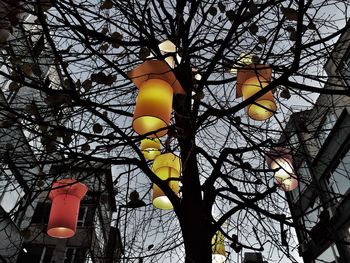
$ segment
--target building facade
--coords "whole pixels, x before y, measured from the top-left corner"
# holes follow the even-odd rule
[[[24,236],[24,241],[17,261],[18,263],[31,262],[38,262],[46,263],[57,262],[72,263],[95,262],[118,262],[118,253],[120,253],[120,239],[119,232],[111,226],[112,218],[112,213],[116,211],[116,202],[115,202],[111,170],[110,166],[96,163],[70,164],[65,163],[64,165],[56,166],[52,166],[49,177],[64,178],[71,178],[82,182],[88,187],[88,191],[82,201],[81,201],[77,224],[77,230],[74,236],[70,238],[59,239],[48,236],[47,231],[47,225],[51,206],[51,202],[48,198],[48,191],[42,191],[36,200],[37,204],[34,213],[30,218],[31,223],[26,229]]]
[[[331,92],[327,94],[321,94],[312,109],[292,114],[286,127],[285,134],[280,138],[280,142],[293,151],[294,167],[297,173],[299,182],[298,188],[288,193],[287,196],[300,245],[298,250],[306,263],[343,263],[350,262],[350,142],[350,96],[341,94],[337,95]],[[332,90],[338,90],[350,93],[350,66],[350,31],[346,31],[340,38],[325,67],[329,79],[323,89]]]
[[[39,67],[39,61],[47,60],[49,50],[44,48],[45,44],[43,34],[39,26],[34,25],[35,16],[26,11],[35,9],[34,5],[21,5],[19,1],[0,1],[0,8],[1,19],[0,28],[0,54],[0,69],[1,73],[0,80],[0,156],[0,261],[7,262],[15,262],[23,240],[22,230],[30,222],[22,220],[24,214],[32,214],[34,210],[32,200],[33,192],[36,182],[35,176],[43,170],[48,170],[49,167],[39,167],[35,153],[35,147],[36,143],[29,131],[30,127],[24,130],[26,120],[14,112],[18,110],[24,113],[29,101],[34,104],[42,101],[42,95],[30,86],[20,83],[34,83],[50,77],[58,73],[51,70],[50,74],[46,66]],[[47,118],[52,113],[48,111]],[[37,68],[33,71],[35,63]]]
[[[112,213],[116,211],[110,166],[96,163],[68,163],[62,160],[62,155],[57,154],[54,141],[62,141],[69,144],[62,136],[52,140],[53,131],[50,130],[50,125],[55,126],[63,125],[61,121],[63,112],[57,107],[56,102],[41,87],[47,87],[51,90],[59,90],[64,82],[64,77],[59,67],[55,62],[53,54],[47,41],[42,26],[37,22],[38,16],[34,15],[35,11],[46,12],[50,7],[49,1],[44,0],[31,2],[0,1],[0,14],[2,21],[0,25],[0,146],[0,262],[117,262],[120,257],[120,238],[118,229],[112,226]],[[67,177],[77,179],[87,185],[89,190],[82,202],[78,217],[78,228],[75,236],[68,239],[57,239],[49,237],[46,233],[51,203],[48,199],[48,193],[53,182]]]

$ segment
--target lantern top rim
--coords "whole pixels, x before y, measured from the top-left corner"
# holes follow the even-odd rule
[[[158,79],[166,81],[173,89],[175,94],[186,94],[185,90],[182,87],[180,83],[177,79],[171,68],[169,66],[165,61],[152,59],[144,62],[133,69],[127,73],[128,76],[133,82],[138,89],[140,88],[142,83],[150,79]]]
[[[80,199],[85,195],[88,190],[88,188],[85,184],[81,183],[74,179],[66,178],[68,179],[64,179],[56,181],[52,184],[52,186],[51,190],[49,194],[49,197],[51,200],[57,196],[62,194],[71,195],[75,196]]]
[[[243,96],[242,89],[244,82],[249,79],[255,77],[266,79],[267,83],[271,81],[272,71],[272,69],[270,65],[266,64],[256,64],[252,63],[252,64],[247,65],[238,69],[237,70],[237,77],[236,94],[236,98],[242,97]]]
[[[268,167],[271,168],[271,163],[277,159],[283,159],[290,162],[292,165],[292,160],[293,158],[290,150],[286,148],[280,147],[275,147],[265,154],[265,157]]]
[[[152,171],[156,171],[160,168],[165,167],[168,165],[172,168],[177,170],[180,173],[182,169],[182,167],[181,158],[177,155],[171,152],[165,152],[167,153],[163,153],[157,156],[154,161],[152,167]]]

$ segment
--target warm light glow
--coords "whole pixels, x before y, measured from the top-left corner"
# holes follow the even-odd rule
[[[142,152],[146,160],[154,160],[160,153],[161,144],[159,139],[157,138],[152,139],[150,138],[146,138],[141,141],[140,149]]]
[[[223,234],[219,231],[218,230],[214,236],[213,235],[212,242],[212,263],[222,263],[226,261],[226,253],[225,249],[224,238]]]
[[[155,159],[152,168],[153,172],[162,180],[166,180],[169,178],[179,178],[181,170],[181,161],[179,157],[172,153],[167,153],[159,155]],[[166,196],[162,190],[155,184],[153,184],[153,205],[157,208],[167,210],[172,209],[173,207],[170,201]],[[168,186],[177,194],[179,190],[179,182],[176,180],[172,181],[169,181]]]
[[[52,203],[48,225],[48,229],[47,232],[49,236],[57,238],[68,238],[74,236],[76,229],[79,210],[80,205],[80,201],[84,196],[88,189],[84,184],[80,183],[73,179],[64,179],[54,183],[50,192],[49,197],[52,201]]]
[[[290,160],[282,158],[278,158],[274,160],[273,160],[271,164],[271,169],[279,169],[279,170],[275,172],[275,175],[280,178],[287,178],[291,176],[294,172],[293,168],[290,162]]]
[[[275,172],[275,177],[276,181],[280,184],[281,188],[285,191],[291,191],[297,187],[298,186],[298,182],[295,177],[293,168],[289,160],[285,158],[279,158],[272,161],[271,165],[271,169],[279,169],[279,170]]]
[[[154,132],[160,129],[165,128],[169,126],[172,108],[173,90],[171,86],[165,81],[158,79],[149,79],[141,84],[136,102],[135,113],[134,111],[133,128],[138,134],[143,135],[147,133]],[[148,137],[162,137],[167,133],[167,129],[148,135]]]
[[[298,180],[294,177],[295,175],[288,178],[281,180],[279,178],[275,177],[277,182],[281,183],[280,184],[280,187],[285,191],[291,191],[298,187]]]
[[[265,120],[271,117],[275,113],[277,108],[271,91],[269,91],[263,95],[256,100],[254,104],[247,105],[247,110],[248,114],[252,119],[260,121]],[[245,100],[249,98],[255,94],[268,85],[267,80],[262,77],[254,77],[250,78],[245,81],[242,86],[243,99]]]
[[[276,181],[284,191],[292,191],[298,186],[298,182],[296,174],[295,174],[292,162],[292,157],[289,152],[289,151],[283,148],[276,148],[267,155],[267,162],[270,169],[277,170],[274,175]]]

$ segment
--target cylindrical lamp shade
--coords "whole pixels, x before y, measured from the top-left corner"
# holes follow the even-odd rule
[[[160,153],[161,144],[159,139],[157,138],[152,139],[150,138],[146,138],[141,141],[140,149],[144,156],[146,160],[154,160]]]
[[[169,178],[179,178],[181,170],[181,161],[179,157],[172,153],[167,153],[159,155],[155,159],[152,168],[153,172],[162,180],[166,180]],[[153,184],[153,203],[154,207],[165,210],[173,209],[171,202],[161,189],[155,184]],[[179,190],[179,183],[176,179],[168,182],[169,187],[173,190],[173,192],[177,194]]]
[[[271,117],[276,111],[277,107],[273,96],[272,91],[269,91],[263,95],[257,99],[256,99],[254,103],[247,106],[247,113],[252,119],[260,121],[265,120]],[[256,76],[251,78],[250,78],[245,81],[242,86],[242,92],[244,101],[249,98],[255,94],[268,85],[268,83],[266,79],[260,76]]]
[[[266,159],[269,168],[272,169],[277,170],[274,175],[275,178],[280,187],[285,191],[291,191],[295,189],[298,185],[298,180],[293,167],[292,156],[288,150],[284,148],[274,148],[271,152],[267,154]]]
[[[81,200],[85,195],[88,190],[87,186],[72,179],[65,179],[54,182],[51,190],[49,196],[52,202],[49,219],[47,232],[49,236],[57,238],[68,238],[74,236],[76,231],[79,209]]]
[[[159,79],[149,79],[141,84],[136,102],[133,120],[133,128],[138,134],[143,135],[147,133],[154,132],[165,127],[169,126],[172,111],[173,89],[167,82]],[[148,135],[148,137],[162,137],[167,133],[167,129]]]
[[[218,230],[214,236],[213,235],[212,242],[212,263],[222,263],[226,261],[226,254],[224,242],[224,238],[223,234],[219,231]]]

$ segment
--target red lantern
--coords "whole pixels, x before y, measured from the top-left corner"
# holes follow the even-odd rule
[[[49,197],[52,201],[52,203],[49,220],[47,232],[49,236],[57,238],[68,238],[74,236],[76,229],[79,210],[80,205],[80,201],[85,195],[88,190],[87,186],[72,179],[63,179],[53,183],[52,189],[50,192]]]

